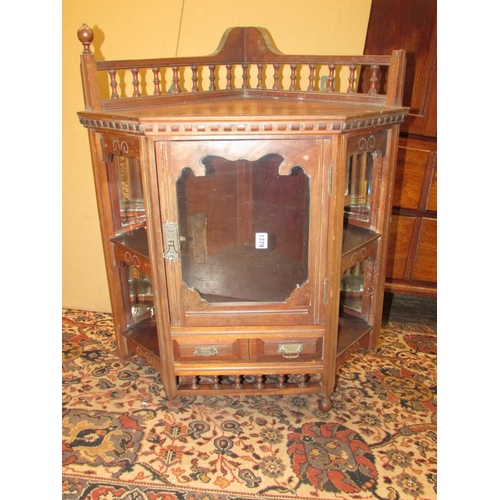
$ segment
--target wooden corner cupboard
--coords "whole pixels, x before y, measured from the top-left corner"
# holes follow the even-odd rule
[[[324,56],[286,55],[277,50],[267,30],[253,27],[228,28],[212,56],[96,62],[90,48],[94,32],[85,24],[77,31],[84,48],[81,59],[85,111],[77,113],[82,124],[88,129],[109,288],[118,349],[121,356],[139,355],[160,372],[167,398],[183,395],[318,393],[320,411],[330,411],[337,370],[353,351],[375,349],[378,344],[384,288],[389,222],[400,126],[409,110],[401,105],[406,55],[400,49],[389,56]],[[362,94],[359,79],[369,67],[368,89]]]

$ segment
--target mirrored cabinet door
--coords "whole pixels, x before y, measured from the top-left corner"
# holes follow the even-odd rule
[[[263,314],[258,309],[270,312],[269,303],[281,315],[292,307],[302,307],[302,321],[312,313],[314,300],[317,293],[318,252],[324,241],[325,224],[318,215],[326,208],[321,202],[323,194],[320,179],[324,174],[321,168],[322,142],[314,139],[289,141],[233,141],[226,143],[181,142],[170,144],[168,189],[175,202],[168,205],[164,227],[166,246],[164,256],[168,262],[173,292],[179,295],[179,308],[205,310],[204,314],[239,304],[243,314]],[[177,311],[180,322],[185,311]],[[227,320],[238,322],[237,314]]]

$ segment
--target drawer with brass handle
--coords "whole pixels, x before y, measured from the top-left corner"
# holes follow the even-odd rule
[[[250,358],[257,360],[296,360],[300,361],[305,360],[322,360],[323,341],[322,337],[303,337],[301,338],[258,338],[250,340]]]
[[[248,359],[248,340],[232,337],[225,338],[215,337],[203,337],[203,339],[195,337],[174,337],[173,344],[175,361],[185,362],[190,361],[201,363],[209,361],[238,361]]]

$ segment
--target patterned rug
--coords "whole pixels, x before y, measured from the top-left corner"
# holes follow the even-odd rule
[[[244,500],[253,499],[284,500],[323,499],[346,500],[356,499],[427,500],[436,498],[437,461],[436,456],[436,331],[423,325],[389,323],[382,332],[379,350],[373,354],[352,356],[347,364],[341,368],[331,411],[325,415],[317,409],[317,395],[182,397],[171,401],[165,400],[158,372],[139,358],[121,359],[116,355],[111,315],[77,310],[63,310],[63,500]]]

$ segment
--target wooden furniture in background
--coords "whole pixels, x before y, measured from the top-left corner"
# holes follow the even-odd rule
[[[405,60],[403,50],[388,56],[292,56],[279,53],[266,30],[258,28],[227,29],[216,52],[210,56],[143,60],[96,61],[90,49],[94,32],[84,24],[77,34],[84,47],[81,63],[85,110],[78,114],[81,123],[88,128],[103,243],[119,355],[140,355],[160,372],[167,397],[186,395],[318,393],[320,410],[329,411],[337,370],[352,352],[377,347],[381,319],[391,199],[399,130],[408,110],[401,105]],[[356,93],[357,83],[363,66],[370,68],[367,93]],[[378,76],[387,68],[387,93],[378,93]]]
[[[399,144],[388,256],[386,290],[391,292],[430,295],[436,295],[437,291],[437,142],[436,107],[437,97],[436,72],[437,58],[436,27],[437,9],[436,0],[372,0],[372,4],[365,47],[365,54],[389,54],[394,49],[402,48],[406,51],[407,64],[403,98],[403,105],[410,107],[408,116],[401,128],[401,138]]]

